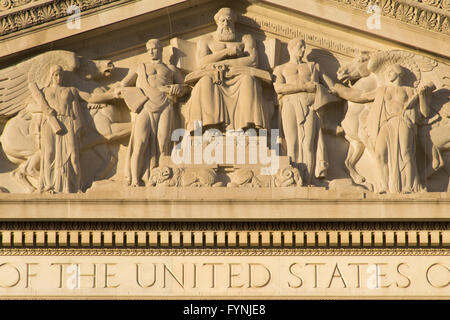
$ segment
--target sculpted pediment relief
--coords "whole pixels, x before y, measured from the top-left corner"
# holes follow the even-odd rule
[[[77,193],[131,188],[142,189],[160,187],[287,188],[318,187],[326,190],[351,190],[370,193],[411,193],[431,191],[445,192],[449,187],[450,159],[450,128],[449,67],[437,58],[370,42],[356,45],[350,40],[342,40],[337,32],[332,39],[324,33],[292,24],[286,28],[283,22],[265,20],[255,13],[222,8],[213,18],[218,28],[157,38],[149,35],[143,44],[117,53],[111,45],[107,60],[94,60],[68,50],[50,50],[0,69],[0,116],[2,120],[0,171],[0,186],[5,193]]]

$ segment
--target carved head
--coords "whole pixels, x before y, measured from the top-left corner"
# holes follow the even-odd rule
[[[394,82],[401,83],[404,73],[402,67],[398,64],[393,64],[388,66],[385,72],[386,80],[391,83],[396,83]]]
[[[147,51],[150,56],[151,59],[154,60],[161,60],[162,58],[162,48],[160,43],[158,39],[151,39],[147,41],[146,45]]]
[[[100,80],[109,77],[112,73],[114,69],[113,63],[109,60],[91,60],[83,57],[79,57],[80,61],[79,74],[83,77],[94,80]]]
[[[306,48],[306,44],[304,40],[300,38],[292,38],[288,43],[288,50],[291,58],[295,58],[300,61],[303,57],[305,53]]]
[[[54,85],[52,86],[58,85],[58,86],[62,85],[63,79],[63,68],[59,65],[56,64],[56,65],[51,66],[49,70],[49,81],[48,86]]]
[[[172,170],[170,167],[164,166],[163,167],[159,167],[154,169],[151,171],[150,180],[153,186],[160,184],[162,184],[166,181],[172,178],[173,174]]]
[[[368,68],[368,65],[371,57],[370,52],[366,51],[362,51],[358,57],[348,64],[343,66],[337,70],[337,79],[346,84],[350,83],[365,77],[369,76],[371,72]]]
[[[219,41],[233,41],[235,38],[235,24],[237,17],[235,13],[229,8],[222,8],[215,14],[214,19],[217,25],[216,35]]]

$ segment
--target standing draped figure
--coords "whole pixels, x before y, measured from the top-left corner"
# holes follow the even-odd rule
[[[430,115],[429,96],[433,88],[432,84],[420,88],[418,92],[413,88],[401,85],[404,72],[401,66],[397,64],[392,64],[385,69],[386,84],[370,92],[366,92],[337,85],[333,89],[335,93],[347,100],[358,103],[365,103],[373,101],[364,127],[368,136],[369,143],[368,148],[374,152],[378,176],[378,182],[375,187],[375,191],[379,193],[406,193],[417,192],[424,189],[420,182],[416,160],[417,136],[417,125],[420,116],[426,118]]]
[[[56,65],[50,68],[49,84],[42,91],[43,96],[36,98],[39,93],[34,96],[42,106],[43,110],[40,145],[41,151],[41,158],[39,188],[40,192],[61,193],[74,193],[80,191],[81,187],[80,156],[80,131],[84,125],[79,101],[80,99],[76,88],[62,86],[63,76],[63,71],[60,65]]]

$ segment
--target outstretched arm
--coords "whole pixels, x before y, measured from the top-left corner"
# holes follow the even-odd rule
[[[365,92],[357,89],[351,88],[346,87],[340,84],[335,84],[334,87],[330,88],[330,91],[345,100],[346,100],[357,103],[364,103],[371,102],[375,100],[376,92],[376,90],[368,92]]]
[[[132,69],[130,69],[128,73],[124,79],[120,82],[120,84],[122,87],[126,87],[133,86],[135,83],[137,78],[137,74],[136,70]]]
[[[78,89],[78,94],[80,98],[89,103],[94,104],[102,103],[111,101],[112,100],[118,98],[118,97],[114,92],[114,91],[103,92],[102,90],[98,89],[96,89],[92,94],[85,92],[79,91]]]
[[[184,78],[185,78],[181,71],[176,67],[173,65],[168,65],[169,69],[172,70],[173,74],[173,85],[169,85],[169,88],[167,92],[168,93],[173,96],[182,96],[189,92],[190,91],[190,87],[186,85],[184,85]]]
[[[42,108],[42,112],[47,115],[51,115],[51,114],[55,115],[55,111],[48,104],[45,98],[43,93],[39,90],[36,84],[37,83],[32,82],[30,83],[29,84],[29,88],[32,97],[38,105]]]
[[[317,64],[315,65],[319,76],[319,79],[320,83],[324,85],[328,88],[333,88],[334,84],[334,82],[328,75],[323,72],[321,72],[319,64]]]

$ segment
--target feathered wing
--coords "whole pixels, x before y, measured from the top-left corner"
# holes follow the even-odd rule
[[[26,106],[26,100],[31,96],[28,87],[28,74],[27,69],[17,65],[1,70],[0,71],[0,118],[8,118],[16,114]]]
[[[56,50],[41,54],[10,67],[0,70],[0,118],[10,118],[26,107],[31,95],[27,85],[31,82],[35,82],[39,88],[43,88],[49,80],[49,70],[52,65],[58,64],[62,67],[64,71],[73,72],[79,67],[79,59],[73,52],[60,50]]]

